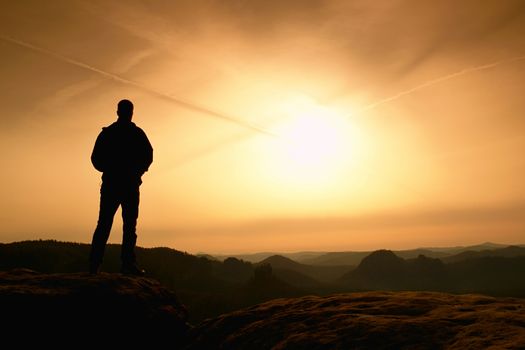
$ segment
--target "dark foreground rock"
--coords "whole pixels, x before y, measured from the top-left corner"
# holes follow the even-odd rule
[[[105,348],[110,344],[117,344],[119,348],[144,346],[148,348],[225,349],[479,349],[525,349],[525,299],[495,298],[477,295],[455,295],[425,292],[377,292],[342,294],[323,297],[312,296],[286,299],[278,299],[207,320],[195,328],[188,326],[186,309],[178,301],[175,295],[155,281],[147,278],[130,277],[117,274],[41,274],[28,270],[15,270],[8,272],[0,272],[0,307],[1,323],[0,346],[14,344],[20,348],[27,348],[26,343],[38,344],[40,348],[69,348],[93,346]]]
[[[476,295],[454,295],[425,292],[370,292],[364,293],[343,294],[324,297],[311,296],[292,299],[279,299],[271,301],[205,321],[192,331],[189,349],[460,349],[525,349],[525,300],[508,298],[502,299]]]
[[[175,295],[155,281],[145,278],[103,273],[95,276],[81,273],[57,274],[40,274],[30,270],[21,269],[7,272],[0,272],[0,311],[2,319],[2,341],[7,342],[10,337],[15,338],[15,344],[20,344],[26,341],[52,345],[69,342],[72,338],[71,346],[80,346],[89,343],[107,344],[114,341],[124,345],[146,340],[150,343],[167,343],[172,348],[181,347],[189,329],[186,309],[178,301]]]

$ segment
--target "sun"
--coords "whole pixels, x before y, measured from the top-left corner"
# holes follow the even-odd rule
[[[283,129],[281,134],[284,142],[284,150],[291,161],[303,166],[309,166],[313,167],[320,166],[338,156],[342,142],[342,136],[334,120],[331,120],[326,114],[305,114],[305,115],[297,117],[290,121]]]
[[[311,182],[325,182],[332,181],[344,171],[348,169],[349,165],[355,161],[359,138],[355,127],[339,112],[334,109],[318,104],[311,100],[303,100],[290,103],[286,112],[288,116],[273,129],[280,136],[275,156],[279,163],[276,167],[276,172],[295,183]]]

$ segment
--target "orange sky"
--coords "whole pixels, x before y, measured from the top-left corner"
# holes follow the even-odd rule
[[[0,4],[1,106],[0,241],[44,238],[89,242],[97,219],[100,176],[88,160],[99,129],[115,121],[116,102],[125,97],[135,102],[135,122],[146,131],[154,147],[154,163],[143,179],[138,233],[140,246],[167,246],[186,251],[219,253],[260,251],[341,250],[457,245],[484,242],[525,243],[525,97],[525,2],[517,1],[310,1],[128,1],[124,2],[58,0],[50,1],[16,1]],[[121,241],[121,219],[116,219],[110,241]]]

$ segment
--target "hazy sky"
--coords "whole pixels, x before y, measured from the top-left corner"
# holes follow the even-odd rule
[[[146,131],[154,148],[154,163],[143,179],[138,233],[140,246],[167,246],[191,252],[232,252],[320,250],[350,250],[456,245],[484,242],[525,243],[525,1],[346,0],[160,1],[0,0],[0,100],[1,106],[0,241],[44,238],[90,242],[98,214],[100,175],[90,164],[91,150],[101,127],[114,122],[117,101],[127,97],[135,103],[134,121]],[[110,241],[121,242],[121,218],[116,218]]]

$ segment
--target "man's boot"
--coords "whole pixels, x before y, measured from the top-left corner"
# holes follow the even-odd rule
[[[100,264],[96,263],[90,262],[89,267],[89,274],[94,275],[98,274],[100,271]]]
[[[123,274],[137,276],[144,276],[145,274],[145,270],[142,269],[137,266],[136,263],[131,263],[133,264],[128,263],[127,264],[123,264],[121,268],[121,273]]]

